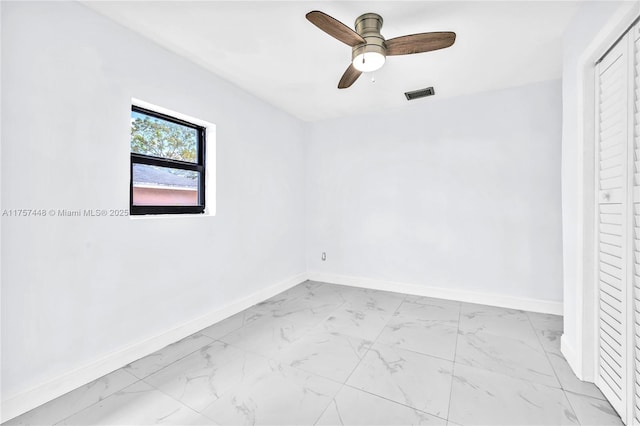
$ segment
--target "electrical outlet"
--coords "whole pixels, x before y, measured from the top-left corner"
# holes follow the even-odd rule
[[[326,261],[326,253],[324,252],[322,252],[321,257],[322,261]]]

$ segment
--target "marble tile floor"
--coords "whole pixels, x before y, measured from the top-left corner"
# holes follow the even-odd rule
[[[622,425],[621,420],[594,385],[577,380],[560,351],[559,340],[562,330],[562,317],[308,281],[293,288],[14,419],[6,425],[254,425],[486,425]]]

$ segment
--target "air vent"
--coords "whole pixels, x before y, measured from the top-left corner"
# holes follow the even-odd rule
[[[434,91],[433,87],[427,87],[429,88],[421,89],[409,92],[405,92],[405,97],[406,95],[407,100],[412,100],[420,98],[434,95]]]

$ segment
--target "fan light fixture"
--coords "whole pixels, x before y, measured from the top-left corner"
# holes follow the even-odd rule
[[[354,57],[352,62],[354,67],[359,71],[364,72],[372,72],[377,70],[381,68],[384,64],[386,59],[384,55],[378,52],[374,51],[366,51],[366,47],[364,52],[360,53]]]

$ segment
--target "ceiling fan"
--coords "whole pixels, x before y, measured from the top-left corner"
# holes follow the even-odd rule
[[[367,13],[358,17],[355,22],[355,31],[336,19],[320,11],[311,11],[305,15],[309,21],[328,34],[340,41],[352,47],[352,62],[339,81],[338,88],[342,89],[350,87],[363,72],[375,71],[383,66],[387,56],[404,55],[426,52],[450,47],[455,42],[456,34],[452,32],[435,32],[421,33],[397,37],[387,40],[379,33],[384,21],[380,15],[373,13]]]

